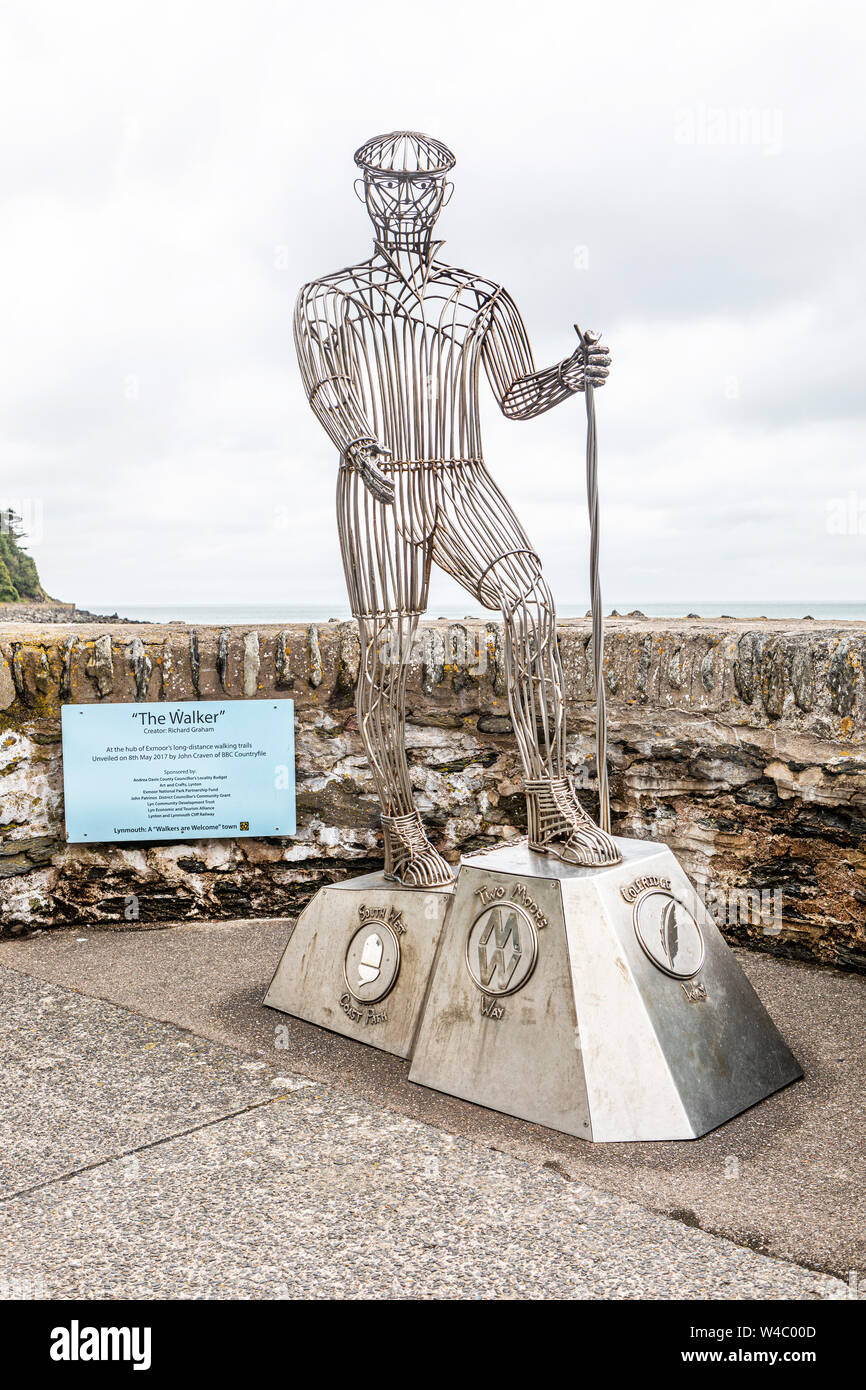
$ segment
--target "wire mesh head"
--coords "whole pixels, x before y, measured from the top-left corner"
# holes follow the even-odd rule
[[[437,178],[446,175],[457,163],[454,154],[440,141],[418,132],[398,131],[372,138],[359,148],[354,155],[355,162],[368,176],[385,175],[410,180]]]

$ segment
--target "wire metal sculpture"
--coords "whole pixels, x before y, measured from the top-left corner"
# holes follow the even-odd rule
[[[484,606],[503,614],[509,709],[524,770],[530,847],[574,864],[601,866],[621,859],[614,842],[584,811],[567,776],[564,683],[556,636],[554,603],[537,552],[482,460],[478,381],[483,368],[506,418],[530,419],[607,378],[611,357],[596,335],[587,333],[571,356],[551,367],[536,371],[525,327],[504,287],[437,259],[442,242],[431,239],[437,216],[453,190],[446,177],[456,160],[445,144],[417,132],[396,132],[370,140],[354,154],[363,177],[356,185],[376,230],[372,258],[303,286],[295,310],[295,341],[304,384],[312,408],[340,453],[337,492],[339,539],[352,611],[358,621],[362,655],[356,698],[357,719],[381,801],[386,876],[413,888],[450,884],[453,870],[427,838],[413,795],[405,750],[405,689],[410,655],[420,616],[426,611],[432,563],[449,573]]]

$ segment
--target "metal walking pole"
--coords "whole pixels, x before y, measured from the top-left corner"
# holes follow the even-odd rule
[[[599,824],[604,831],[610,834],[610,806],[607,763],[607,744],[604,676],[604,637],[599,570],[599,509],[597,467],[597,443],[596,420],[593,388],[587,376],[585,383],[585,398],[587,422],[586,453],[586,474],[587,500],[590,523],[590,573],[593,661],[593,671],[596,701],[596,751],[599,797]],[[589,348],[595,340],[589,334],[584,335],[575,323],[575,329],[584,351],[585,362],[588,362]]]

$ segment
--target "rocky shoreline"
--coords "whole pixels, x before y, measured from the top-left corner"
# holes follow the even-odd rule
[[[0,624],[15,623],[63,624],[110,623],[139,624],[141,620],[126,618],[116,612],[110,615],[93,613],[79,608],[73,604],[64,604],[48,601],[25,603],[0,603]]]

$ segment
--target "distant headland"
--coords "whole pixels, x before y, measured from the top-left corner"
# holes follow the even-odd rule
[[[45,592],[41,584],[35,562],[20,543],[23,535],[21,528],[21,518],[11,507],[0,511],[0,603],[33,602],[53,602]]]
[[[75,604],[56,599],[47,594],[41,583],[36,564],[22,544],[24,534],[21,516],[10,507],[0,510],[0,621],[15,621],[52,623],[63,622],[83,623],[97,619],[101,621],[124,621],[116,612],[112,615],[95,614],[78,608]]]

